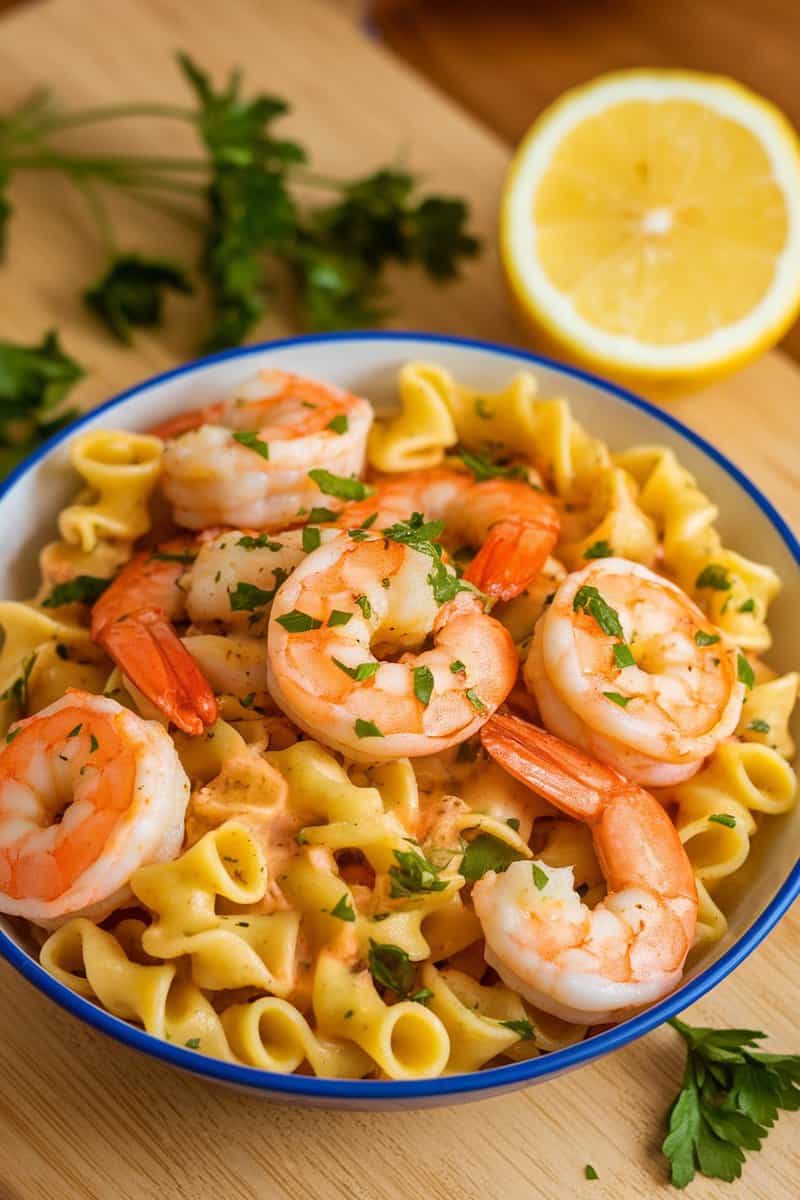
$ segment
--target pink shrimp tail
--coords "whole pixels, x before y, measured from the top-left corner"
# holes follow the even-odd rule
[[[112,659],[139,690],[184,733],[198,735],[217,719],[217,706],[214,694],[202,673],[162,612],[156,609],[143,609],[118,618],[102,628],[97,639]]]
[[[617,773],[592,759],[581,751],[551,734],[516,717],[496,714],[481,729],[481,739],[486,750],[506,771],[577,819],[590,822],[601,813],[610,794],[630,785]]]
[[[553,513],[552,521],[545,516],[540,524],[535,525],[518,518],[503,519],[492,526],[483,545],[465,573],[465,579],[492,597],[504,601],[510,600],[522,593],[527,586],[536,579],[557,542],[559,527],[557,516]]]

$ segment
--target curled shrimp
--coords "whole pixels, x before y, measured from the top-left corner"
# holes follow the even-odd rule
[[[264,369],[241,387],[233,398],[182,414],[159,425],[153,432],[169,440],[163,456],[164,489],[178,524],[195,530],[221,525],[253,527],[259,530],[281,530],[301,519],[301,514],[319,501],[319,488],[307,475],[311,468],[323,468],[342,476],[359,475],[364,467],[367,436],[374,416],[369,402],[335,387],[277,369]]]
[[[606,557],[566,577],[539,621],[524,671],[525,683],[536,699],[542,721],[549,730],[645,786],[669,786],[690,778],[716,746],[736,730],[746,689],[738,679],[737,650],[678,586],[637,563]]]
[[[170,737],[156,722],[146,721],[108,698],[71,690],[55,703],[13,726],[0,751],[0,910],[46,926],[79,914],[99,921],[129,898],[128,880],[140,866],[176,857],[182,842],[190,786]]]
[[[511,637],[501,624],[485,614],[477,594],[464,588],[441,558],[404,544],[362,532],[363,541],[343,536],[309,554],[279,590],[272,607],[267,642],[269,692],[286,715],[305,732],[354,759],[372,761],[433,754],[468,738],[493,713],[512,687],[519,664]],[[432,637],[432,649],[423,648]]]
[[[183,614],[185,597],[177,583],[194,557],[190,539],[176,539],[154,551],[140,551],[130,560],[94,605],[91,614],[91,635],[136,687],[181,730],[190,734],[199,734],[217,718],[217,706],[213,691],[174,629],[174,622]]]
[[[347,505],[338,518],[338,525],[346,527],[357,526],[377,515],[373,522],[375,528],[381,529],[410,518],[415,511],[423,514],[428,521],[444,521],[446,535],[453,546],[466,544],[480,548],[464,574],[465,579],[496,599],[509,600],[520,594],[538,575],[555,546],[559,532],[559,514],[551,498],[524,481],[500,478],[477,482],[467,473],[447,468],[412,473],[380,482],[372,494],[364,500]]]
[[[578,1025],[622,1020],[634,1010],[661,998],[679,984],[687,954],[693,943],[697,916],[697,896],[693,870],[676,830],[662,806],[644,790],[555,737],[516,718],[495,716],[480,733],[487,752],[507,771],[570,816],[590,826],[595,851],[608,886],[608,895],[592,909],[585,906],[573,889],[572,867],[553,868],[537,862],[517,861],[502,874],[489,872],[473,886],[473,903],[486,940],[485,958],[507,984],[538,1008]]]

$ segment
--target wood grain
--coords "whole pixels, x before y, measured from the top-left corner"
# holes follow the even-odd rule
[[[2,1200],[397,1200],[556,1200],[561,1197],[623,1200],[670,1195],[660,1157],[661,1117],[678,1083],[683,1059],[675,1034],[665,1028],[607,1059],[544,1086],[466,1107],[386,1114],[325,1113],[275,1106],[170,1071],[93,1033],[64,1014],[4,965],[0,969],[0,1194]],[[403,150],[430,182],[470,196],[487,251],[458,284],[441,292],[409,276],[399,281],[396,324],[514,341],[518,336],[507,306],[493,244],[496,199],[508,154],[503,145],[401,65],[361,37],[332,8],[307,0],[229,0],[224,9],[212,0],[117,0],[113,5],[83,0],[54,0],[15,12],[0,25],[0,106],[16,100],[38,82],[53,82],[69,104],[152,97],[179,100],[183,91],[170,54],[181,45],[219,73],[240,62],[251,85],[287,93],[297,105],[288,127],[316,147],[319,168],[344,173],[368,168]],[[76,298],[78,288],[99,270],[101,254],[92,248],[80,202],[58,183],[27,180],[15,186],[10,260],[0,277],[0,314],[4,337],[33,338],[57,324],[70,351],[93,368],[82,394],[88,404],[189,354],[197,335],[199,306],[175,304],[167,337],[138,337],[134,349],[121,350],[103,338]],[[797,370],[776,353],[712,392],[677,402],[676,411],[754,473],[785,514],[800,525],[797,467],[790,453],[800,434]],[[690,1021],[769,1028],[774,1048],[797,1049],[796,1012],[800,955],[796,915],[723,985],[690,1012]],[[731,1188],[700,1180],[691,1187],[693,1200],[783,1200],[798,1178],[797,1126],[787,1116],[747,1166],[745,1180]],[[132,207],[118,209],[123,242],[189,256],[196,251],[190,239]],[[151,146],[140,124],[125,133],[129,150]],[[276,315],[259,331],[270,335],[287,329]],[[182,139],[164,127],[164,147],[175,148]],[[599,1182],[582,1179],[587,1161],[598,1169]],[[115,141],[117,132],[92,138],[94,148]]]
[[[545,0],[507,0],[501,5],[472,0],[376,0],[370,7],[372,25],[388,45],[513,145],[537,115],[563,91],[608,70],[643,66],[688,68],[733,76],[778,104],[800,129],[800,90],[797,86],[797,50],[800,45],[800,6],[796,0],[671,0],[667,5],[649,0],[560,0],[556,5]],[[783,342],[794,358],[800,358],[800,325],[796,325]]]

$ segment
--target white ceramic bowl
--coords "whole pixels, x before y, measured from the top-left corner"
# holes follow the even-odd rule
[[[601,379],[509,347],[460,339],[409,333],[350,334],[301,338],[231,351],[175,369],[119,395],[52,439],[11,475],[0,492],[0,517],[4,550],[0,573],[0,597],[17,598],[30,594],[37,584],[37,552],[54,534],[57,513],[72,497],[77,483],[68,461],[68,443],[79,429],[124,428],[141,431],[172,415],[226,395],[260,366],[281,367],[338,384],[368,397],[380,411],[394,404],[398,368],[411,359],[435,360],[467,383],[488,390],[500,389],[518,369],[535,371],[542,395],[566,395],[578,419],[615,449],[638,443],[660,443],[670,446],[720,507],[719,529],[733,548],[775,567],[785,585],[769,616],[776,645],[770,659],[779,670],[800,664],[800,545],[774,508],[743,474],[710,445],[666,413]],[[727,908],[729,931],[687,974],[679,990],[637,1017],[569,1048],[527,1061],[473,1073],[420,1081],[347,1081],[278,1074],[216,1060],[159,1040],[109,1014],[75,994],[44,972],[10,923],[0,921],[0,953],[33,984],[80,1019],[140,1051],[204,1077],[258,1092],[271,1099],[334,1107],[373,1108],[418,1107],[484,1097],[543,1080],[601,1056],[646,1033],[694,1001],[728,975],[757,946],[800,893],[800,866],[796,853],[800,831],[800,810],[767,820],[754,842],[748,886],[733,893]]]

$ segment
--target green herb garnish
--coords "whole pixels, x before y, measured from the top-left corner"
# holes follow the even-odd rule
[[[730,828],[735,828],[736,824],[736,818],[730,814],[722,813],[717,813],[709,816],[708,818],[709,822],[715,823]]]
[[[467,882],[473,882],[491,870],[503,873],[511,863],[520,859],[520,854],[505,842],[488,833],[479,833],[465,848],[459,871]]]
[[[737,672],[738,678],[748,689],[752,689],[755,679],[753,668],[743,654],[739,652],[737,658]]]
[[[380,944],[370,939],[368,962],[370,972],[376,984],[390,989],[402,998],[408,996],[415,982],[416,970],[406,951],[394,944]]]
[[[613,654],[616,666],[621,669],[635,665],[635,659],[629,646],[624,641],[613,645]]]
[[[596,541],[584,551],[582,557],[587,560],[598,559],[609,557],[613,557],[614,552],[608,541],[604,539],[601,539]]]
[[[321,543],[321,533],[319,528],[306,525],[302,531],[302,548],[305,553],[310,553],[318,548]]]
[[[414,693],[417,699],[424,705],[428,705],[430,701],[434,685],[434,679],[433,674],[429,668],[425,666],[413,668],[413,683]]]
[[[43,608],[54,608],[73,603],[94,604],[110,584],[111,580],[87,575],[79,575],[70,581],[56,585],[42,603]]]
[[[761,718],[755,718],[747,724],[747,730],[766,734],[770,732],[770,724]]]
[[[613,691],[606,691],[602,693],[604,697],[622,708],[626,708],[632,698]]]
[[[282,616],[277,618],[277,622],[289,633],[296,633],[307,632],[321,627],[322,621],[312,617],[308,614],[296,609]]]
[[[327,425],[326,428],[340,435],[342,435],[348,431],[349,426],[348,417],[344,414],[336,414]]]
[[[359,738],[376,737],[383,737],[384,735],[373,721],[357,718],[354,724],[354,729],[356,734]]]
[[[589,585],[582,585],[577,591],[573,600],[573,612],[581,609],[593,617],[602,630],[608,635],[618,638],[622,643],[626,640],[617,612],[604,599],[596,587]]]
[[[381,664],[377,661],[369,661],[361,663],[355,668],[347,666],[336,658],[332,658],[333,663],[341,670],[351,678],[358,682],[362,682],[372,677],[378,670]]]
[[[732,585],[728,570],[724,565],[710,563],[705,566],[698,575],[695,581],[695,588],[725,591],[730,590]]]
[[[367,497],[373,489],[358,479],[338,476],[322,468],[315,468],[308,472],[309,477],[314,481],[323,493],[345,500],[361,500]]]
[[[535,862],[531,864],[532,870],[533,880],[536,887],[540,891],[544,889],[549,881],[549,876],[545,870]]]
[[[439,871],[424,854],[415,850],[403,851],[394,850],[393,854],[399,865],[388,868],[391,881],[390,890],[390,898],[411,897],[420,894],[440,892],[447,889],[448,882],[439,878]]]
[[[346,922],[354,922],[356,918],[348,893],[344,893],[334,907],[330,912],[331,916]]]
[[[516,1033],[521,1040],[535,1040],[535,1027],[528,1019],[520,1019],[518,1020],[504,1020],[499,1022],[500,1025]]]

